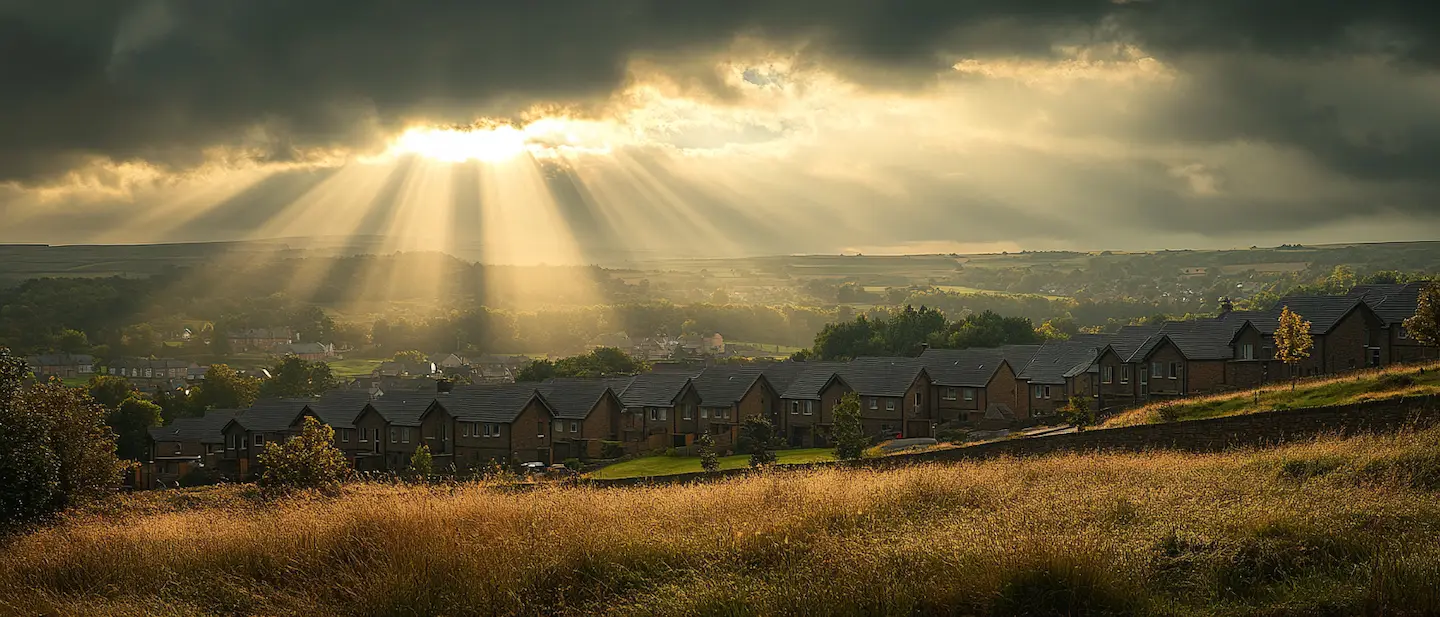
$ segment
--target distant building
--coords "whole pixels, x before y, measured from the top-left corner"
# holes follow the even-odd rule
[[[122,377],[137,385],[148,386],[169,386],[184,387],[191,374],[191,370],[200,367],[195,363],[177,359],[155,358],[122,358],[108,362],[105,374]]]
[[[282,346],[288,345],[298,340],[298,336],[288,327],[281,327],[277,328],[253,328],[230,332],[227,335],[232,351],[240,352],[251,351],[260,351],[273,352]]]
[[[279,354],[293,354],[307,361],[321,361],[335,356],[334,346],[330,344],[313,343],[292,343],[277,347],[274,351]]]
[[[80,354],[58,353],[26,357],[26,361],[36,378],[43,380],[51,377],[62,378],[70,378],[87,377],[94,373],[94,359],[91,355]]]

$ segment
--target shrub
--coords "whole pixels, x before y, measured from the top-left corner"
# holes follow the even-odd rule
[[[860,403],[858,395],[852,392],[844,395],[834,409],[832,434],[835,442],[834,450],[837,458],[844,460],[853,460],[861,457],[866,447],[870,445],[870,441],[864,433],[860,416]]]
[[[747,418],[741,429],[741,436],[739,441],[747,446],[750,454],[750,466],[754,467],[772,464],[777,460],[772,448],[775,436],[771,422],[764,416],[757,415]]]
[[[1415,384],[1415,378],[1410,374],[1392,373],[1383,376],[1378,380],[1377,389],[1382,390],[1401,389],[1410,387]]]
[[[217,471],[211,468],[196,466],[190,468],[187,472],[178,478],[177,482],[180,487],[188,487],[205,486],[217,484],[221,481],[221,477]]]
[[[1066,407],[1060,410],[1060,414],[1065,421],[1081,430],[1096,423],[1096,415],[1091,408],[1089,398],[1085,396],[1076,395],[1069,398]]]
[[[562,463],[566,468],[575,471],[579,471],[583,465],[581,459],[574,457],[563,459]]]
[[[1166,423],[1174,422],[1180,420],[1180,410],[1178,406],[1171,404],[1164,404],[1157,408],[1156,412],[1156,416],[1159,422]]]
[[[605,459],[613,459],[623,457],[625,453],[622,443],[618,441],[601,441],[600,456]]]
[[[320,422],[312,416],[306,416],[299,436],[281,443],[273,442],[267,443],[265,449],[256,459],[264,467],[259,480],[263,486],[281,488],[318,488],[334,484],[344,478],[350,469],[343,453],[332,445],[334,432],[332,428]]]
[[[427,444],[421,444],[412,454],[410,462],[410,469],[414,474],[423,478],[428,477],[433,474],[433,458]]]
[[[696,442],[702,468],[706,473],[712,473],[719,470],[719,461],[714,446],[714,439],[710,434],[706,433],[700,436]]]

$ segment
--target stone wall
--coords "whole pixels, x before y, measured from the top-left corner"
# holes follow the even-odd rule
[[[880,468],[927,462],[975,460],[1008,456],[1021,457],[1070,452],[1172,450],[1195,452],[1214,452],[1235,448],[1268,446],[1325,435],[1347,435],[1390,432],[1409,427],[1421,427],[1440,423],[1440,396],[1399,398],[1348,405],[1275,411],[1217,418],[1087,431],[1076,433],[1000,441],[964,447],[843,463],[823,463],[780,467],[789,470],[812,469],[841,466]],[[749,470],[737,469],[708,474],[696,473],[657,477],[586,481],[592,486],[625,486],[680,483],[745,475]]]

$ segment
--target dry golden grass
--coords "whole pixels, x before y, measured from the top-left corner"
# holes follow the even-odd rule
[[[1261,388],[1158,402],[1131,409],[1111,417],[1101,424],[1100,429],[1162,422],[1162,408],[1169,407],[1179,420],[1227,416],[1276,410],[1347,404],[1401,397],[1440,393],[1440,363],[1396,365],[1379,369],[1357,371],[1341,375],[1302,379],[1293,388],[1289,382],[1269,384]]]
[[[480,483],[445,487],[349,486],[338,496],[311,495],[269,503],[239,487],[131,495],[102,511],[82,513],[8,541],[0,550],[0,614],[33,615],[899,615],[938,614],[1419,615],[1440,613],[1440,498],[1440,429],[1390,436],[1323,440],[1271,450],[1208,455],[1170,453],[1065,455],[1035,459],[924,465],[886,471],[834,470],[766,474],[710,484],[619,489],[544,488],[522,493]]]

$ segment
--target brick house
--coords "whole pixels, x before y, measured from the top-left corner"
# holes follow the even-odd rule
[[[553,463],[551,430],[556,411],[536,388],[536,384],[504,384],[456,387],[453,391],[439,393],[420,418],[420,437],[429,448],[437,468],[453,466],[456,471],[480,468],[491,462],[508,463],[512,461]]]
[[[60,378],[85,378],[93,374],[95,362],[93,356],[82,354],[59,353],[31,356],[25,359],[27,364],[37,379],[43,381],[51,377]]]
[[[1096,364],[1098,372],[1098,409],[1102,410],[1133,405],[1143,400],[1138,367],[1131,360],[1137,351],[1159,332],[1161,326],[1124,326],[1115,333],[1104,336],[1105,345],[1098,350]]]
[[[331,427],[334,432],[333,445],[342,451],[353,466],[364,448],[358,441],[354,421],[371,399],[369,392],[355,389],[338,389],[324,392],[320,397],[307,404],[306,408],[323,423]]]
[[[822,401],[838,400],[845,392],[853,392],[860,398],[860,417],[864,433],[877,439],[928,437],[933,435],[935,425],[933,383],[922,359],[915,358],[879,357],[860,357],[840,367],[831,383],[821,390]],[[828,434],[833,422],[834,403],[822,405],[817,417],[820,429],[816,435],[827,437],[823,445],[829,445]]]
[[[1021,370],[1017,378],[1027,384],[1028,407],[1029,415],[1034,417],[1051,415],[1068,404],[1068,399],[1073,396],[1081,396],[1091,400],[1091,406],[1095,406],[1094,398],[1098,396],[1096,376],[1098,372],[1095,362],[1099,349],[1104,343],[1104,338],[1096,335],[1078,335],[1069,340],[1048,342],[1041,345]]]
[[[1352,289],[1349,295],[1363,300],[1381,320],[1384,333],[1386,351],[1381,358],[1381,363],[1386,365],[1440,357],[1440,348],[1422,345],[1405,330],[1403,322],[1417,312],[1419,295],[1428,283],[1410,283],[1401,285],[1359,285]]]
[[[230,332],[226,335],[232,351],[237,352],[259,351],[272,352],[281,347],[295,342],[298,338],[290,328],[283,327],[275,328],[249,328]]]
[[[136,487],[171,486],[192,469],[198,467],[217,468],[224,455],[225,441],[222,429],[238,412],[234,410],[209,410],[200,417],[179,418],[167,425],[148,429],[149,443],[149,461],[142,468],[142,478]]]
[[[624,410],[619,424],[621,440],[629,452],[641,452],[673,447],[689,446],[698,434],[700,397],[691,380],[698,372],[690,370],[671,372],[654,372],[637,375],[631,378],[619,394]]]
[[[1231,344],[1234,337],[1234,322],[1220,318],[1166,323],[1131,356],[1130,363],[1138,377],[1137,401],[1222,391],[1239,387],[1232,382],[1228,366],[1235,356]]]
[[[1280,309],[1286,307],[1311,323],[1310,331],[1314,344],[1309,357],[1297,365],[1301,375],[1317,375],[1382,365],[1384,358],[1388,356],[1388,333],[1383,328],[1384,322],[1362,298],[1350,296],[1293,296],[1280,299],[1275,310],[1278,319]]]
[[[822,420],[823,409],[833,409],[841,394],[838,390],[826,391],[826,387],[845,364],[840,362],[803,362],[798,373],[793,376],[788,387],[780,394],[782,409],[779,422],[772,422],[776,428],[792,446],[813,446],[826,443],[826,434],[820,434],[822,426],[828,427],[829,423]]]
[[[297,399],[263,399],[256,402],[230,419],[222,429],[225,451],[219,462],[219,470],[238,480],[252,480],[258,472],[257,456],[263,451],[267,443],[281,441],[298,433],[303,417],[315,415],[308,407],[316,399],[301,398]]]
[[[1026,419],[1030,414],[1027,383],[1018,376],[1041,346],[1035,345],[1012,345],[994,348],[944,349],[927,349],[919,357],[932,380],[932,398],[935,402],[935,418],[938,423],[995,424],[1004,425]]]
[[[379,397],[365,402],[360,412],[352,421],[353,427],[341,441],[354,444],[356,449],[354,459],[356,468],[363,471],[399,471],[407,468],[414,452],[422,442],[420,418],[436,399],[436,393],[407,393]]]
[[[761,373],[777,395],[768,411],[772,425],[778,430],[783,430],[786,406],[782,396],[794,382],[807,368],[810,363],[790,361],[786,361],[770,363],[762,366]]]
[[[723,365],[707,368],[694,378],[693,383],[700,398],[698,417],[700,432],[707,432],[712,435],[718,448],[731,448],[738,438],[740,425],[751,416],[770,417],[779,399],[779,394],[763,374],[763,367]]]
[[[536,387],[554,409],[553,444],[553,455],[556,461],[571,458],[589,459],[599,458],[603,441],[618,441],[623,404],[611,385],[629,383],[627,380],[587,379],[570,378],[547,380]]]
[[[198,368],[198,364],[184,360],[160,358],[121,358],[108,362],[104,373],[123,377],[138,386],[155,387],[185,386],[192,368]]]

